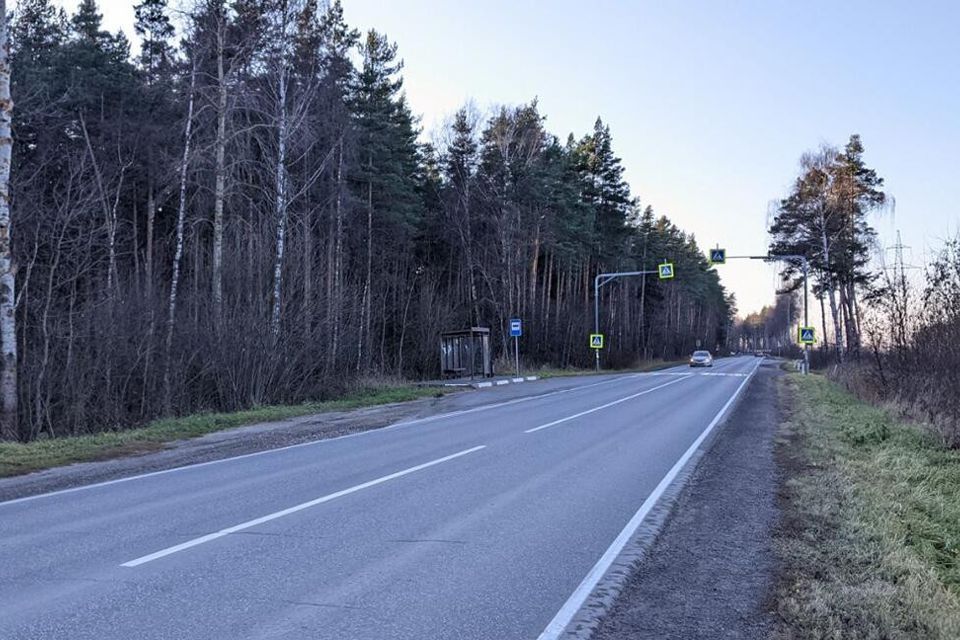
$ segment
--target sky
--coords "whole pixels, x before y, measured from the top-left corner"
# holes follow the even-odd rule
[[[722,246],[732,255],[765,253],[770,204],[785,194],[797,173],[800,155],[825,143],[842,146],[853,132],[862,135],[867,163],[880,173],[896,205],[872,217],[883,247],[891,246],[901,231],[907,262],[921,267],[944,240],[960,232],[960,207],[957,203],[960,152],[960,2],[869,0],[788,2],[784,0],[657,2],[653,1],[489,0],[474,2],[443,0],[343,0],[346,21],[361,29],[377,28],[398,44],[408,98],[428,136],[467,100],[483,109],[538,100],[549,130],[563,138],[588,132],[599,115],[608,124],[634,194],[695,236],[702,247]],[[724,285],[736,294],[741,315],[773,302],[777,281],[775,269],[757,262],[733,261],[719,268]],[[106,27],[132,32],[133,0],[100,0]],[[62,0],[69,9],[77,0]]]

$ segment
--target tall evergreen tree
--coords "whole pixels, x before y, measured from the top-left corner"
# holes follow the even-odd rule
[[[142,0],[134,7],[135,13],[135,21],[134,28],[141,41],[141,49],[139,57],[139,62],[149,81],[153,82],[169,73],[173,62],[174,53],[171,44],[175,32],[172,24],[167,14],[167,0]]]
[[[402,80],[398,75],[404,63],[397,59],[397,47],[382,34],[371,29],[361,45],[362,65],[355,82],[351,102],[357,132],[355,169],[353,175],[356,202],[366,217],[364,281],[361,287],[360,331],[368,344],[372,339],[372,301],[378,293],[374,291],[373,272],[403,255],[402,245],[414,234],[422,219],[423,209],[415,181],[419,160],[415,120],[402,93]],[[359,371],[368,362],[362,341],[358,348],[356,366]]]
[[[622,247],[626,222],[629,218],[632,202],[628,185],[623,178],[623,168],[620,160],[614,153],[612,147],[612,137],[608,126],[598,116],[592,133],[581,140],[574,151],[583,191],[582,198],[591,206],[593,215],[593,240],[597,258],[607,258],[616,254]]]
[[[79,41],[94,47],[104,53],[110,54],[117,61],[126,60],[129,50],[129,44],[122,32],[113,35],[102,29],[102,15],[99,10],[96,0],[81,0],[76,12],[71,19],[71,24],[74,32]]]

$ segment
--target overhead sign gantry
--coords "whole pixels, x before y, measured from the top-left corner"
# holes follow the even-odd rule
[[[710,260],[712,264],[725,264],[728,259],[740,259],[761,260],[767,262],[784,261],[801,263],[804,283],[804,316],[803,325],[798,332],[798,341],[804,345],[804,356],[803,369],[805,375],[809,370],[809,346],[815,342],[815,329],[809,325],[808,306],[808,278],[809,264],[805,255],[795,254],[777,254],[728,256],[725,249],[718,247],[710,250]],[[723,259],[715,261],[714,257]]]
[[[599,322],[599,291],[602,286],[613,280],[624,277],[656,275],[662,280],[674,279],[674,266],[672,262],[665,261],[659,264],[657,270],[648,270],[624,272],[600,273],[595,278],[594,296],[595,308],[595,320],[594,333],[590,335],[590,347],[595,351],[595,366],[598,372],[600,368],[600,352],[604,347],[604,335],[600,333]]]

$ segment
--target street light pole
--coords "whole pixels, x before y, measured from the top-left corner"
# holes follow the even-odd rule
[[[808,278],[809,264],[805,255],[797,254],[768,254],[764,256],[726,256],[726,260],[733,259],[745,259],[762,260],[767,262],[784,260],[788,261],[793,260],[802,262],[802,268],[804,284],[804,326],[809,326],[808,305]],[[803,369],[804,375],[809,374],[809,344],[804,343],[804,358]]]
[[[611,281],[621,277],[642,276],[660,274],[658,270],[645,270],[641,271],[623,272],[602,273],[595,276],[594,285],[594,311],[595,318],[594,331],[595,335],[600,333],[599,324],[599,292],[601,287]],[[595,371],[600,372],[600,349],[595,349]]]
[[[804,293],[804,326],[809,328],[808,307],[808,260],[803,256]],[[804,375],[808,374],[809,370],[809,360],[810,344],[804,341]]]
[[[594,333],[599,334],[599,299],[600,279],[603,274],[595,276],[595,288],[594,303],[595,318]],[[600,349],[594,349],[595,355],[595,371],[599,373],[600,367]]]

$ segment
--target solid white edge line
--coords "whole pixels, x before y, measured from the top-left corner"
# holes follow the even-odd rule
[[[638,397],[684,380],[691,376],[677,377],[665,383],[625,397],[569,416],[525,430],[524,433],[532,433],[555,426],[562,423],[584,416]]]
[[[674,479],[713,429],[719,422],[761,365],[758,362],[748,376],[743,380],[734,393],[699,436],[662,479],[631,519],[574,591],[536,640],[558,640],[604,575]]]
[[[300,443],[196,463],[84,485],[2,501],[0,507],[51,497],[113,485],[141,479],[259,456],[275,453],[297,448],[328,443],[356,437],[365,436],[398,428],[436,421],[452,417],[494,409],[506,406],[535,400],[634,378],[641,374],[619,375],[615,378],[595,383],[500,402],[407,421],[398,422],[384,427],[356,432],[330,438],[323,438]]]
[[[487,445],[481,445],[440,458],[371,480],[306,502],[211,533],[204,535],[121,564],[122,567],[132,568],[217,539],[240,531],[245,530],[336,499],[410,474],[472,453],[484,449]]]

